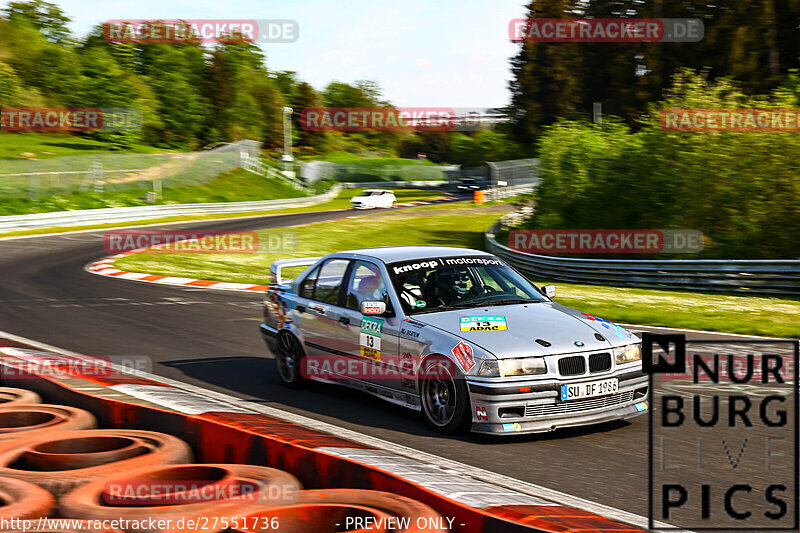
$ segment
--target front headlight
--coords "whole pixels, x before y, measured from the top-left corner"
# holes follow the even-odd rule
[[[498,362],[496,359],[485,359],[482,363],[478,373],[479,376],[486,377],[500,377]]]
[[[641,343],[637,343],[621,347],[614,348],[615,363],[618,365],[624,364],[641,360]]]
[[[525,358],[504,359],[499,361],[499,369],[501,376],[519,376],[545,374],[547,370],[543,357],[527,357]]]

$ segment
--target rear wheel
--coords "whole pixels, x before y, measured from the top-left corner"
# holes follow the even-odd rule
[[[274,356],[279,377],[284,384],[291,388],[297,388],[303,385],[305,381],[301,372],[301,366],[303,354],[299,341],[292,333],[287,332],[283,332],[278,336],[277,343],[277,352]]]
[[[422,411],[428,425],[437,432],[450,435],[458,434],[467,430],[471,421],[469,392],[462,374],[454,368],[454,363],[446,358],[437,357],[426,360],[423,367],[419,390],[421,395]]]

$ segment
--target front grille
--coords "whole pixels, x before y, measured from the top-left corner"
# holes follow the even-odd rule
[[[590,372],[594,373],[606,371],[611,368],[611,357],[609,353],[600,353],[596,354],[589,355],[589,366]]]
[[[584,374],[586,370],[585,358],[582,356],[573,356],[559,359],[558,363],[559,373],[563,376],[567,376]]]
[[[533,417],[571,414],[611,407],[629,402],[633,400],[634,391],[627,391],[606,396],[553,404],[532,404],[526,405],[525,414],[526,417]]]

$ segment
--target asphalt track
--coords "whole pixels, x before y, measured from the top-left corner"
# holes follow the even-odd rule
[[[459,438],[443,437],[427,429],[418,414],[376,400],[361,393],[317,383],[304,390],[290,390],[280,385],[274,366],[257,329],[261,314],[261,295],[150,284],[98,276],[84,271],[84,265],[105,255],[101,230],[77,233],[0,240],[0,329],[83,354],[125,356],[137,355],[152,358],[152,373],[231,394],[247,401],[275,407],[410,447],[644,516],[647,516],[647,415],[628,421],[538,435],[503,437],[464,436]],[[341,210],[166,225],[169,229],[198,228],[220,230],[241,230],[282,227],[343,217]],[[740,339],[735,335],[689,335],[693,337]],[[369,218],[381,213],[363,213]],[[695,437],[687,433],[687,442]]]

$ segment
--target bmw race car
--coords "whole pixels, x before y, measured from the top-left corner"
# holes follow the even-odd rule
[[[272,283],[267,291],[261,332],[275,358],[279,377],[289,387],[298,387],[309,379],[349,386],[421,412],[430,426],[441,433],[452,434],[469,429],[483,433],[528,433],[634,417],[648,410],[648,381],[642,370],[640,339],[625,329],[602,318],[554,303],[555,286],[537,287],[496,256],[476,250],[439,247],[387,247],[344,251],[317,258],[280,260],[271,264]],[[285,268],[306,266],[305,270],[291,282],[283,279]]]

